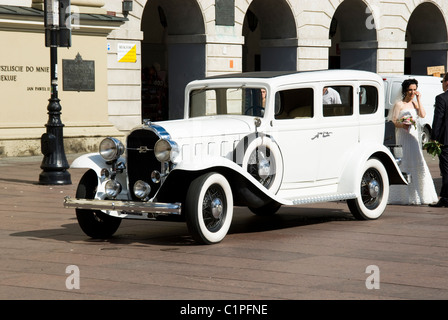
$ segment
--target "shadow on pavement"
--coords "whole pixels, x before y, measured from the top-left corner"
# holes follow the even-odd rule
[[[71,243],[73,242],[91,244],[105,243],[126,245],[129,244],[146,246],[150,245],[171,246],[186,246],[195,245],[194,240],[190,236],[185,222],[149,221],[127,220],[123,220],[116,233],[111,238],[105,239],[93,239],[85,235],[77,223],[75,218],[71,218],[75,223],[62,224],[60,228],[50,229],[32,230],[13,233],[10,236],[30,238],[49,239]],[[235,207],[234,217],[228,235],[235,234],[247,234],[271,231],[283,229],[293,228],[336,221],[353,221],[354,219],[351,214],[340,209],[295,207],[281,208],[279,212],[271,216],[258,216],[251,213],[248,209]]]

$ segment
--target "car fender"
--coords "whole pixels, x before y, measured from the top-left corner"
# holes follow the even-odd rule
[[[264,202],[275,201],[283,205],[292,205],[292,202],[279,197],[262,185],[251,175],[239,165],[229,159],[222,157],[207,157],[201,157],[200,162],[197,158],[195,161],[183,161],[177,164],[168,175],[164,183],[160,189],[157,197],[162,196],[175,186],[179,187],[179,183],[192,180],[193,178],[198,176],[207,172],[218,172],[223,174],[229,181],[234,192],[235,193],[256,193],[258,198],[262,198]]]
[[[98,178],[98,186],[97,193],[95,197],[97,199],[105,199],[104,186],[108,179],[102,177],[102,169],[111,169],[112,165],[107,163],[101,156],[99,153],[90,153],[81,156],[75,159],[70,166],[71,169],[88,169],[93,170],[96,174]],[[128,199],[128,193],[126,179],[126,170],[124,169],[122,173],[117,174],[116,178],[122,186],[122,190],[120,194],[117,199]],[[120,157],[117,162],[125,162],[125,157]]]
[[[101,170],[104,168],[111,168],[111,165],[106,162],[101,156],[99,153],[89,153],[76,158],[72,163],[69,168],[83,168],[90,169],[94,170],[97,174],[99,177],[101,174]],[[125,158],[124,157],[120,157],[117,161],[118,162],[125,162]]]
[[[357,196],[360,196],[360,189],[359,184],[364,173],[362,171],[364,165],[369,158],[377,158],[382,162],[385,167],[389,177],[389,184],[407,184],[407,182],[394,158],[394,157],[388,148],[381,144],[367,143],[360,143],[352,152],[351,156],[347,162],[342,174],[338,189],[338,193],[353,193]]]
[[[76,158],[72,163],[71,162],[70,168],[92,169],[96,172],[98,176],[101,174],[101,169],[108,165],[106,164],[104,159],[97,153],[89,153]]]

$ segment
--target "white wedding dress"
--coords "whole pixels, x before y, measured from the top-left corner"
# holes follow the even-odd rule
[[[404,172],[411,173],[411,182],[407,185],[390,185],[389,204],[416,205],[427,204],[433,203],[438,201],[438,196],[436,192],[433,180],[428,167],[424,158],[420,140],[420,132],[417,124],[417,130],[412,124],[408,130],[401,128],[395,128],[397,146],[402,144],[402,162],[399,168]],[[407,115],[411,115],[414,119],[418,119],[417,111],[414,108],[402,110],[399,115],[399,119]]]

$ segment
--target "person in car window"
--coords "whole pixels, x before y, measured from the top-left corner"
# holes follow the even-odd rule
[[[324,87],[323,90],[323,104],[342,104],[341,99],[339,93],[335,90],[329,87]]]
[[[262,103],[262,107],[265,108],[266,102],[266,89],[262,88],[261,91]]]

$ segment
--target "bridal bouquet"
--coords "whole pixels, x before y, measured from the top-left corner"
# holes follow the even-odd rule
[[[443,145],[437,141],[432,141],[428,142],[423,145],[423,149],[427,151],[428,153],[434,157],[440,155],[442,151],[441,148]]]
[[[416,130],[416,122],[411,115],[406,115],[399,119],[399,122],[404,124],[407,125],[413,125]]]

